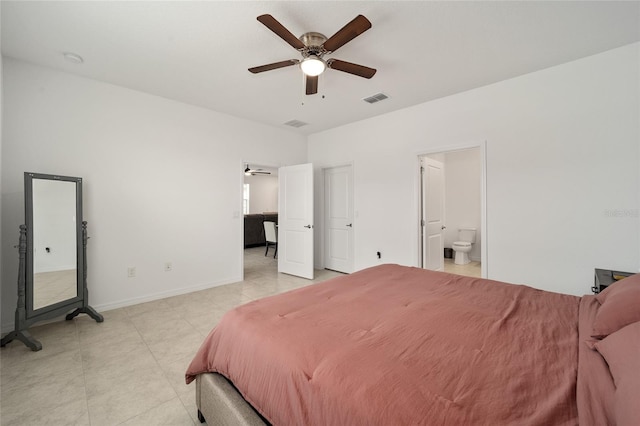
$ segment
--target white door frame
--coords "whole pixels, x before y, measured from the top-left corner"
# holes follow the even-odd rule
[[[470,142],[461,144],[436,147],[417,153],[416,158],[416,192],[417,196],[416,200],[418,221],[416,221],[417,237],[417,252],[418,256],[416,263],[418,267],[422,264],[423,253],[422,252],[422,221],[420,200],[422,196],[421,191],[420,159],[425,156],[475,148],[480,148],[481,175],[480,179],[481,191],[481,231],[480,229],[481,240],[480,244],[481,250],[481,274],[482,278],[489,278],[488,270],[487,205],[487,190],[486,186],[487,176],[487,143],[485,139],[484,141]]]

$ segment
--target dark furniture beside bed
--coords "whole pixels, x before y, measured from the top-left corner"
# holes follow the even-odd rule
[[[606,269],[601,269],[595,268],[594,287],[591,288],[594,294],[599,293],[605,289],[610,285],[619,280],[633,275],[633,273],[628,272],[624,272]]]
[[[263,223],[265,221],[270,221],[278,223],[278,213],[265,213],[263,214],[246,214],[244,217],[244,247],[247,248],[249,247],[264,246],[266,242]]]

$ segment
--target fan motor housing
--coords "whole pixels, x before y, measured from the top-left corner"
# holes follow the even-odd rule
[[[308,48],[317,48],[318,50],[322,49],[323,44],[327,41],[327,37],[320,33],[316,32],[308,32],[299,37],[299,40]]]

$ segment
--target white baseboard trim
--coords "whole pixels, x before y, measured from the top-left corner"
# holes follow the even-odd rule
[[[90,302],[90,304],[97,312],[104,312],[116,309],[153,301],[160,300],[166,298],[199,291],[208,289],[241,281],[241,277],[236,277],[217,281],[212,283],[199,284],[194,286],[180,288],[125,300],[95,305]],[[3,325],[1,331],[3,335],[12,331],[15,329],[15,322],[13,321]],[[65,314],[59,317],[38,322],[37,325],[43,325],[59,321],[65,317]]]
[[[167,291],[125,300],[103,304],[96,305],[92,305],[98,312],[102,312],[153,301],[160,300],[166,298],[199,291],[233,283],[241,281],[241,277],[237,277],[218,281],[211,283],[201,284],[194,286],[180,288]]]

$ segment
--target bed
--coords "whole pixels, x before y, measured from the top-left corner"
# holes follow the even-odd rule
[[[613,285],[599,295],[578,297],[534,289],[529,287],[396,265],[381,265],[321,283],[252,302],[229,311],[207,337],[185,373],[187,383],[196,380],[196,401],[200,418],[209,424],[288,425],[467,425],[639,425],[640,412],[635,403],[640,397],[640,276],[633,276]]]

